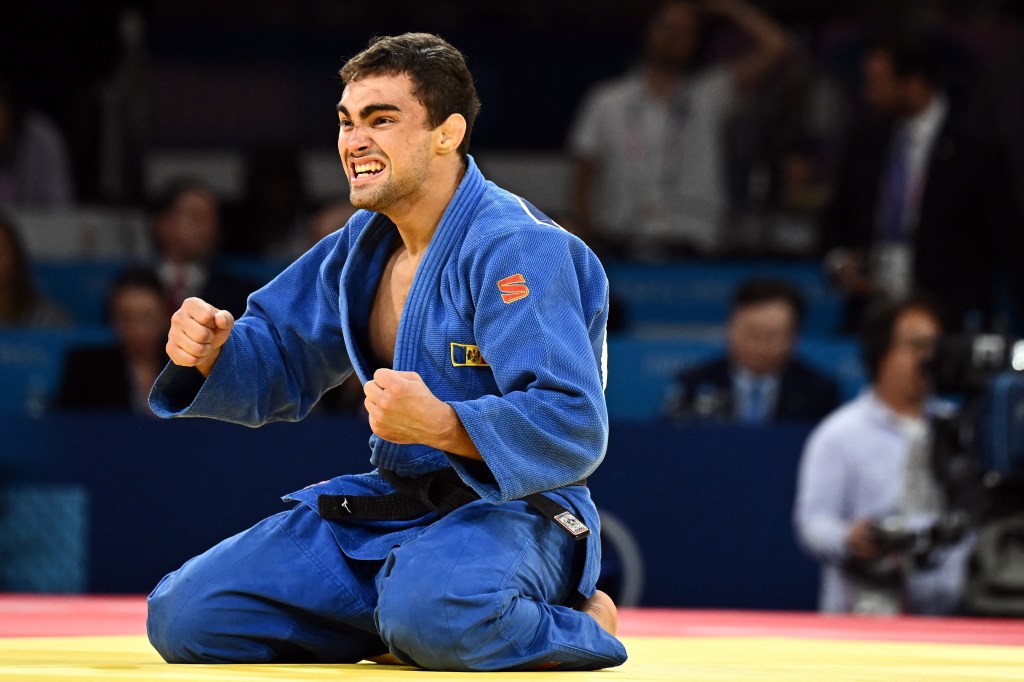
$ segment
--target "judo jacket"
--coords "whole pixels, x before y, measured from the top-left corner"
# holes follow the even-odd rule
[[[454,408],[485,462],[485,472],[474,462],[421,444],[403,445],[370,437],[370,464],[408,477],[451,466],[486,503],[501,504],[541,491],[574,512],[591,529],[580,591],[592,595],[599,567],[599,519],[586,487],[571,484],[592,474],[605,455],[609,430],[605,399],[608,280],[598,259],[583,242],[563,229],[528,202],[486,180],[470,156],[464,176],[437,227],[415,275],[397,331],[393,370],[418,372],[434,395]],[[156,382],[149,402],[159,416],[210,417],[254,427],[273,421],[292,421],[304,418],[322,394],[354,372],[364,384],[376,371],[368,346],[368,316],[384,268],[399,239],[397,228],[385,215],[359,210],[342,229],[329,235],[249,299],[246,313],[238,320],[205,382],[195,369],[168,365]],[[418,519],[329,521],[343,553],[357,559],[383,559],[392,548],[416,536],[438,516],[433,511]],[[285,497],[316,508],[317,496],[382,494],[394,491],[375,470],[366,474],[342,475]]]

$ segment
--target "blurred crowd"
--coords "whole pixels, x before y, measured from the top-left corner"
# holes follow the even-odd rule
[[[255,3],[245,18],[196,2],[105,3],[53,14],[55,2],[33,3],[22,18],[0,18],[0,236],[0,328],[70,328],[77,321],[33,281],[33,217],[100,206],[143,215],[146,257],[123,253],[124,267],[110,283],[104,318],[112,343],[69,349],[51,408],[149,410],[144,399],[163,363],[168,315],[192,294],[239,315],[264,274],[298,256],[353,215],[341,174],[326,183],[336,191],[313,192],[302,158],[311,149],[331,151],[338,82],[331,73],[374,32],[435,30],[469,53],[484,104],[472,151],[554,154],[565,160],[568,180],[559,206],[540,206],[610,262],[677,263],[775,259],[815,263],[844,308],[835,335],[853,335],[875,325],[865,344],[872,391],[844,406],[833,377],[804,363],[795,352],[804,314],[803,291],[781,276],[745,281],[723,304],[723,355],[675,376],[661,417],[683,423],[695,419],[748,423],[826,420],[807,447],[796,519],[800,541],[827,566],[822,607],[848,611],[837,567],[880,554],[865,520],[900,513],[897,491],[887,484],[920,434],[928,404],[913,372],[942,330],[1024,334],[1024,269],[1016,267],[1024,250],[1024,8],[1011,1],[830,3],[673,0],[643,3],[515,3],[516,9],[482,8],[459,2],[435,3],[436,14],[401,5],[387,18],[330,3]],[[146,161],[155,151],[237,151],[244,169],[236,188],[186,173],[156,182]],[[357,384],[341,386],[322,401],[325,409],[358,414],[362,398]],[[956,586],[938,579],[914,597],[938,612]],[[882,469],[846,442],[869,433],[864,448],[896,452]],[[859,490],[854,509],[838,509],[831,491],[844,485]],[[627,317],[614,308],[615,333],[629,333]],[[237,268],[238,259],[268,264],[264,269]],[[840,454],[847,482],[836,479]],[[955,544],[949,562],[965,560]]]
[[[844,331],[851,332],[868,301],[923,289],[943,300],[953,327],[1019,329],[1019,277],[1009,265],[1022,249],[1024,146],[1018,132],[1024,57],[1020,47],[1024,13],[1013,2],[921,2],[837,4],[826,10],[802,2],[712,0],[689,3],[637,3],[629,10],[601,2],[556,10],[531,2],[509,12],[501,32],[510,40],[561,34],[539,57],[487,48],[483,28],[500,10],[471,9],[468,3],[442,3],[438,16],[412,19],[400,10],[358,32],[321,1],[290,9],[272,2],[259,3],[245,20],[198,3],[109,3],[56,18],[45,15],[48,2],[3,25],[6,58],[0,77],[0,209],[132,206],[156,213],[169,185],[198,178],[152,178],[146,160],[160,150],[235,150],[243,161],[238,187],[206,186],[222,213],[217,253],[286,259],[303,251],[306,229],[327,198],[311,191],[303,153],[332,149],[329,108],[338,82],[324,72],[376,31],[413,27],[443,31],[473,57],[485,107],[474,142],[476,149],[559,152],[573,164],[563,204],[542,207],[607,257],[645,260],[783,257],[817,259],[848,300]],[[43,27],[60,39],[47,41],[44,60],[30,37]],[[339,199],[346,192],[339,174],[333,185]],[[253,44],[261,40],[274,45],[270,55]],[[556,74],[573,71],[572,84]]]

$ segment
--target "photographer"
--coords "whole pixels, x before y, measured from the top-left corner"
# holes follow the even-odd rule
[[[928,465],[930,442],[927,416],[933,391],[923,365],[933,353],[941,331],[937,310],[925,300],[911,299],[887,304],[868,312],[863,329],[863,355],[873,384],[859,396],[833,413],[811,434],[803,453],[796,493],[795,522],[799,542],[823,564],[819,609],[828,612],[948,614],[958,610],[963,587],[964,567],[970,541],[932,542],[931,531],[936,528],[943,508],[942,495]],[[924,547],[909,545],[915,539],[929,538]]]

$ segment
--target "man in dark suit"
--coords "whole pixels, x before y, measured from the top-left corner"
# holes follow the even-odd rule
[[[132,411],[142,414],[153,415],[146,400],[155,379],[168,360],[164,347],[169,324],[165,309],[165,293],[156,275],[150,268],[128,268],[119,275],[112,285],[107,304],[108,320],[115,334],[115,342],[109,345],[83,346],[71,348],[65,357],[62,378],[54,406],[57,410],[97,410]]]
[[[935,37],[925,33],[903,32],[878,38],[866,52],[862,63],[864,98],[870,114],[850,132],[836,177],[834,197],[824,213],[822,223],[828,268],[848,296],[844,330],[855,331],[865,306],[880,298],[897,299],[913,293],[923,293],[943,302],[946,327],[953,330],[985,325],[992,311],[999,255],[1007,250],[998,244],[1008,241],[1008,196],[1004,177],[994,150],[977,126],[971,128],[939,83],[939,46]]]
[[[183,180],[170,187],[158,200],[154,208],[153,231],[159,255],[156,271],[167,293],[167,309],[172,313],[178,309],[185,298],[196,296],[239,317],[244,312],[248,295],[261,285],[224,269],[218,259],[222,228],[218,198],[206,187],[197,181]]]
[[[667,396],[665,414],[669,418],[682,420],[695,418],[755,424],[779,421],[817,421],[839,405],[839,390],[836,382],[794,357],[794,349],[804,312],[804,302],[798,290],[786,281],[770,278],[756,278],[743,283],[733,296],[727,330],[728,352],[725,356],[683,371],[677,377]]]

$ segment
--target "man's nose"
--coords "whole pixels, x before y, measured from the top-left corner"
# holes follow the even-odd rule
[[[370,147],[370,143],[367,129],[363,126],[355,125],[346,133],[344,143],[346,148],[351,152],[357,152],[364,151]]]

